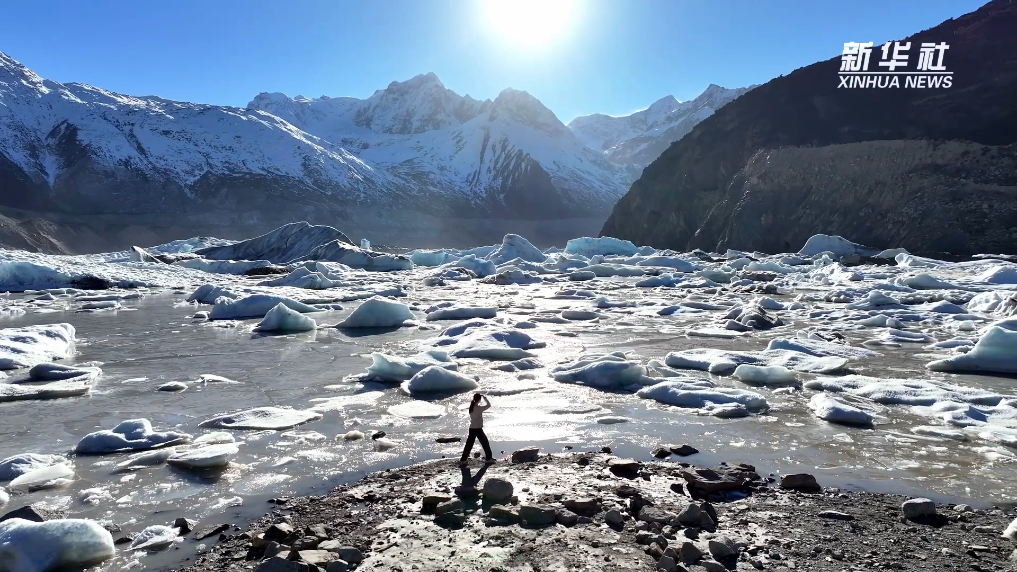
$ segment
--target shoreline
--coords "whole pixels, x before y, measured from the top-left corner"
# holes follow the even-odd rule
[[[239,571],[341,572],[345,570],[383,571],[474,570],[480,571],[621,570],[713,571],[734,570],[1010,570],[1017,566],[1017,543],[1001,536],[1017,515],[1014,510],[912,501],[905,496],[824,488],[812,476],[759,475],[751,465],[727,465],[705,468],[686,462],[634,461],[596,452],[546,453],[515,453],[518,463],[502,461],[487,467],[474,460],[464,469],[451,459],[434,460],[376,472],[319,496],[271,499],[265,516],[197,542],[190,534],[185,541],[206,545],[177,569],[188,572]]]

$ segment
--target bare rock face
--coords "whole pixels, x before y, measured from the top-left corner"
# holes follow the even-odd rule
[[[754,89],[718,110],[648,166],[605,223],[601,234],[661,248],[723,250],[728,247],[781,253],[796,250],[813,234],[836,234],[873,247],[904,247],[913,252],[939,251],[960,254],[989,251],[1017,254],[1017,109],[1009,103],[1017,86],[1017,36],[1007,32],[1017,27],[1017,5],[1005,0],[993,0],[976,11],[905,39],[915,45],[949,38],[948,69],[965,70],[963,84],[949,88],[837,89],[840,57],[813,64]]]

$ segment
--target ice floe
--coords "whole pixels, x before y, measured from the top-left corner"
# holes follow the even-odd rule
[[[531,262],[543,262],[547,259],[546,255],[521,236],[513,234],[506,234],[501,245],[487,256],[487,259],[496,265],[501,265],[515,259],[519,259]]]
[[[180,531],[178,528],[162,525],[153,525],[146,528],[137,534],[132,541],[130,547],[131,550],[137,550],[158,551],[163,550],[182,540],[180,536]]]
[[[322,415],[313,411],[276,407],[261,407],[218,416],[208,419],[199,424],[200,427],[232,429],[257,430],[278,430],[291,428],[312,421],[321,419]]]
[[[31,491],[68,486],[72,481],[76,473],[69,463],[65,462],[34,469],[23,474],[12,480],[8,485],[11,491]]]
[[[762,395],[750,391],[730,388],[706,387],[700,383],[691,383],[687,381],[665,381],[643,388],[635,393],[641,398],[654,400],[667,405],[698,410],[706,414],[724,417],[736,417],[753,412],[760,412],[768,409],[769,405],[766,399]]]
[[[255,318],[263,318],[267,313],[281,303],[293,311],[301,313],[317,312],[321,310],[310,305],[285,297],[263,294],[255,294],[234,300],[223,298],[216,299],[209,313],[209,320],[231,320]]]
[[[177,452],[167,458],[167,463],[174,466],[187,469],[201,469],[225,467],[229,464],[231,458],[239,452],[238,445],[230,443],[223,443],[203,446],[187,450]]]
[[[471,390],[479,387],[477,381],[472,377],[438,366],[430,366],[417,373],[410,379],[401,384],[402,390],[408,394],[413,395],[432,393],[457,393]]]
[[[402,303],[375,296],[364,302],[336,326],[340,328],[389,328],[402,326],[404,322],[415,318],[408,306]]]
[[[103,430],[91,433],[82,438],[75,447],[75,452],[79,454],[105,454],[126,451],[146,450],[188,442],[193,437],[189,434],[175,431],[158,432],[154,431],[151,422],[147,419],[141,418],[123,421],[110,430]]]
[[[80,570],[103,562],[115,556],[115,548],[111,534],[96,521],[81,519],[59,519],[42,522],[34,522],[18,518],[14,518],[0,523],[0,570],[7,572],[54,572],[67,569]]]
[[[0,329],[0,370],[7,370],[28,367],[58,359],[65,359],[73,355],[76,329],[69,323],[49,324]]]
[[[9,481],[30,472],[57,464],[67,463],[67,459],[59,455],[28,453],[23,453],[0,460],[0,482]]]
[[[290,309],[285,303],[279,303],[267,313],[263,319],[255,328],[256,331],[265,332],[297,332],[310,331],[316,329],[317,325],[315,320],[297,311]]]
[[[1013,331],[995,326],[989,328],[978,340],[968,352],[928,363],[927,368],[933,371],[956,372],[967,371],[974,372],[1017,373],[1017,331]]]
[[[817,418],[833,423],[864,426],[871,426],[874,419],[872,415],[860,408],[846,403],[839,399],[820,393],[812,396],[808,404],[809,408]]]
[[[489,326],[482,321],[478,323],[471,321],[451,327],[445,330],[439,338],[430,343],[440,348],[457,358],[479,358],[495,360],[514,360],[535,356],[529,350],[545,347],[546,343],[535,339],[522,330]]]
[[[386,382],[400,382],[412,378],[415,374],[429,366],[437,366],[456,371],[458,367],[450,358],[447,352],[439,350],[430,350],[410,357],[402,357],[375,352],[371,354],[372,363],[367,370],[367,375],[369,379]]]

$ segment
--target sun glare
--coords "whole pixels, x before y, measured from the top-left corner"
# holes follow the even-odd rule
[[[483,0],[485,18],[489,29],[502,41],[516,48],[545,48],[559,41],[570,31],[578,14],[578,0]]]

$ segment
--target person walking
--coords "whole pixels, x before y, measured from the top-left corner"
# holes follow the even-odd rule
[[[469,406],[470,426],[468,437],[465,446],[459,465],[466,465],[474,444],[475,440],[479,441],[485,453],[485,463],[491,463],[495,462],[487,437],[483,430],[483,412],[490,408],[491,404],[487,398],[479,393],[475,393]]]

